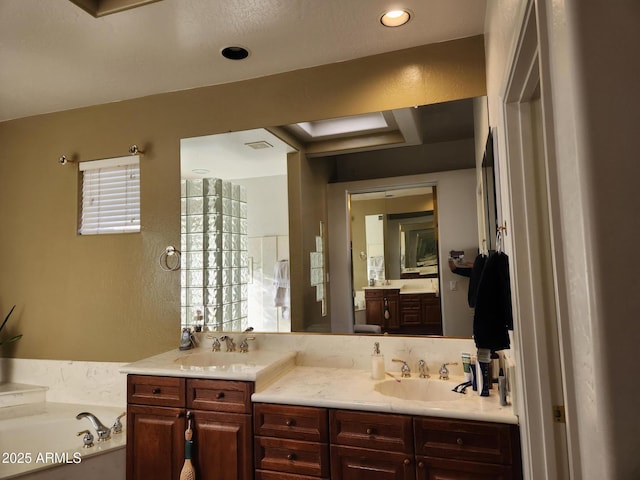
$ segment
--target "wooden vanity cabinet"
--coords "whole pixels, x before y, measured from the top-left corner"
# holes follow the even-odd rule
[[[255,480],[316,480],[329,478],[329,455],[327,410],[323,408],[267,404],[254,404],[255,464]]]
[[[199,480],[248,480],[253,479],[251,407],[250,397],[254,390],[253,382],[245,382],[136,375],[128,375],[127,473],[127,480],[178,480],[184,461],[185,430],[187,425],[187,411],[192,423],[194,445],[193,462]]]
[[[407,293],[400,295],[400,330],[404,333],[414,333],[434,335],[442,335],[442,325],[440,299],[435,293]]]
[[[331,450],[331,479],[356,480],[364,478],[375,478],[381,480],[411,480],[415,478],[414,455],[411,416],[385,414],[340,410],[330,410]]]
[[[424,417],[414,417],[414,428],[416,455],[416,480],[452,479],[481,480],[521,480],[522,472],[518,427],[514,425],[474,421]]]
[[[400,298],[399,289],[365,289],[365,303],[366,323],[370,325],[377,325],[381,327],[383,331],[396,330],[400,327]],[[386,319],[385,317],[385,310],[389,312]]]

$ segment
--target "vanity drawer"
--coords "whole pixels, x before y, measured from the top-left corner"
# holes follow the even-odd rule
[[[257,470],[266,470],[291,473],[315,477],[327,477],[329,473],[329,460],[328,445],[320,443],[267,437],[255,437],[255,466]]]
[[[429,418],[415,418],[414,432],[415,436],[416,454],[432,457],[442,457],[447,458],[507,465],[512,464],[514,444],[518,443],[517,430],[512,425],[496,423]]]
[[[254,431],[255,435],[293,439],[324,443],[328,443],[328,414],[326,409],[320,408],[269,404],[254,404]]]
[[[150,405],[173,407],[184,407],[185,403],[185,378],[136,375],[127,375],[127,399],[128,403]]]
[[[257,470],[255,473],[255,480],[329,480],[329,477],[318,477],[303,475],[293,474],[263,470]]]
[[[371,413],[342,410],[331,410],[330,418],[331,444],[352,446],[396,452],[413,453],[413,440],[412,421],[411,417],[400,415]]]
[[[187,379],[186,389],[187,393],[187,408],[234,413],[251,413],[251,396],[254,390],[254,386],[252,382],[221,380],[193,379]]]

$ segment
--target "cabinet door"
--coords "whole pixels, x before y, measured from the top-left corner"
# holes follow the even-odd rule
[[[384,328],[385,324],[383,315],[384,309],[384,302],[381,290],[365,290],[366,323],[370,325],[378,325]]]
[[[184,440],[185,422],[184,409],[149,406],[129,405],[127,411],[127,480],[178,480],[184,460]]]
[[[389,314],[385,324],[387,329],[392,330],[399,329],[400,325],[400,316],[399,295],[398,290],[394,291],[390,290],[385,297]]]
[[[402,294],[400,297],[400,315],[401,317],[400,322],[401,326],[411,326],[420,325],[422,322],[421,299],[421,295],[417,294]]]
[[[366,479],[385,480],[412,480],[416,477],[413,457],[407,454],[332,445],[331,450],[331,478],[341,480],[362,480]]]
[[[251,426],[251,415],[223,413],[195,410],[191,414],[194,436],[194,456],[193,460],[197,480],[248,480],[253,478],[253,464]]]
[[[438,459],[418,456],[416,459],[416,480],[511,480],[515,479],[511,468],[506,466],[456,460]]]
[[[442,319],[440,302],[440,298],[433,294],[423,294],[421,303],[422,309],[422,323],[427,329],[427,334],[442,335]]]

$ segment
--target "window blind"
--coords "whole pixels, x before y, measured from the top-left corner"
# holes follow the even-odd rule
[[[81,235],[140,232],[140,185],[139,156],[132,156],[106,159],[79,163],[79,168],[82,173],[82,202],[79,231]]]

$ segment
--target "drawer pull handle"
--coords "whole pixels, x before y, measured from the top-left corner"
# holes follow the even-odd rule
[[[292,461],[296,460],[296,454],[294,453],[289,453],[286,458],[288,459],[286,460]]]
[[[419,463],[418,461],[418,467],[422,469],[423,467],[424,469],[425,464],[424,466],[424,462],[420,461]]]
[[[293,419],[287,419],[285,422],[286,426],[290,427],[295,426],[295,420]]]
[[[411,464],[411,460],[407,458],[403,460],[403,462],[405,466],[407,466]]]
[[[374,435],[376,431],[374,428],[369,427],[369,428],[366,429],[366,434],[369,435]]]
[[[152,389],[152,393],[155,394],[159,394],[161,393],[161,389],[159,387],[155,387]]]
[[[225,395],[224,392],[218,392],[215,397],[215,398],[219,400],[220,399],[224,398]]]
[[[463,442],[462,438],[457,438],[456,443],[461,446],[462,446],[464,442]]]

